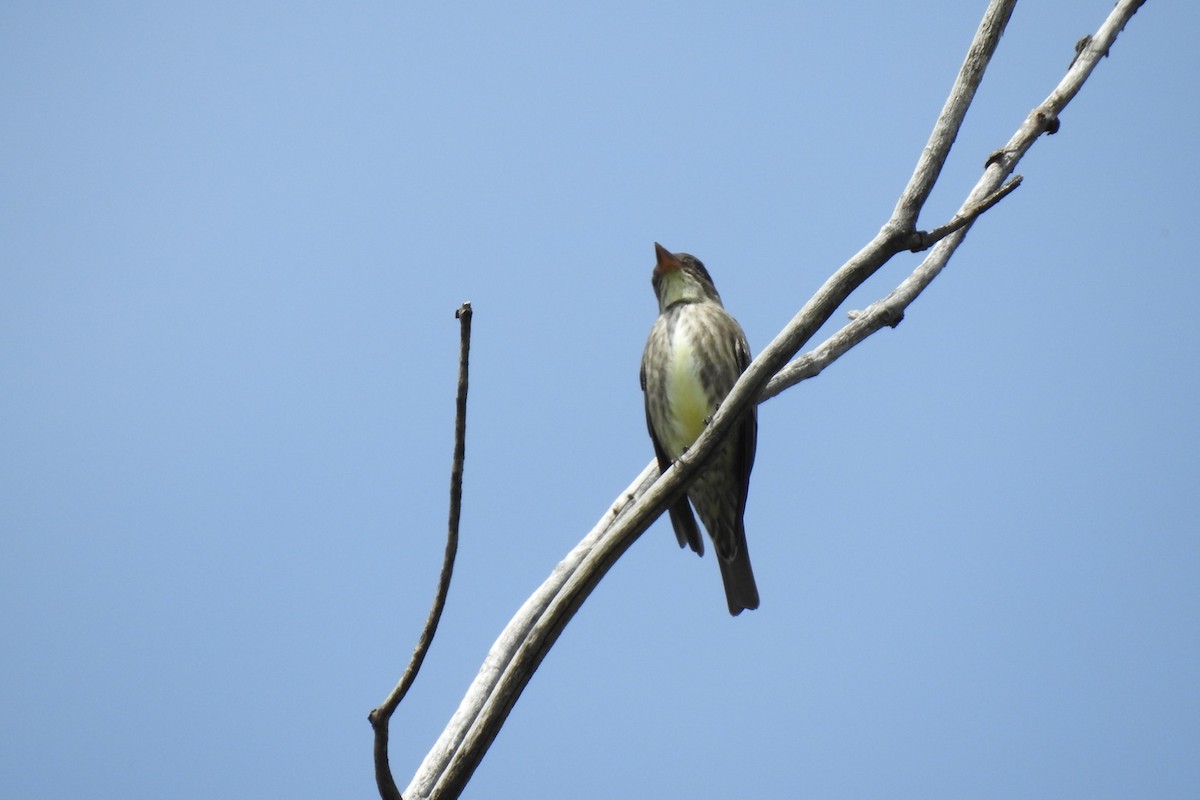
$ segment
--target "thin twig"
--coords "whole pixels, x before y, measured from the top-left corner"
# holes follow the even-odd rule
[[[1023,180],[1023,176],[1017,175],[1004,185],[985,198],[961,210],[948,222],[930,231],[914,231],[908,238],[906,245],[911,252],[918,252],[928,249],[951,234],[970,225],[981,215],[992,208],[1017,188]]]
[[[381,706],[371,711],[368,718],[374,730],[374,757],[377,786],[382,800],[403,800],[390,769],[388,757],[388,732],[390,718],[414,682],[434,637],[444,608],[452,575],[458,545],[462,495],[462,485],[465,456],[466,406],[468,388],[468,372],[472,310],[470,302],[464,302],[455,313],[460,322],[460,346],[459,369],[456,404],[455,438],[450,485],[450,503],[447,540],[435,599],[409,663],[400,680]]]

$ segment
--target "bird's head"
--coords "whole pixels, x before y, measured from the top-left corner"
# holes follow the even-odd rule
[[[703,263],[690,254],[670,252],[659,244],[655,243],[657,262],[653,272],[652,283],[659,304],[660,312],[677,303],[714,302],[721,306],[721,299]]]

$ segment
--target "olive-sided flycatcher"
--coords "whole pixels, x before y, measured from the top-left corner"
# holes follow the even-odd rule
[[[644,392],[647,424],[661,471],[665,470],[694,443],[751,359],[748,343],[740,324],[728,314],[703,263],[687,253],[672,254],[656,242],[657,263],[651,280],[659,305],[659,316],[650,330],[641,365],[641,385]],[[748,554],[743,519],[751,470],[755,455],[757,430],[756,409],[749,409],[685,492],[668,510],[680,547],[689,546],[700,556],[705,549],[692,510],[693,506],[714,544],[731,615],[759,607],[759,597]]]

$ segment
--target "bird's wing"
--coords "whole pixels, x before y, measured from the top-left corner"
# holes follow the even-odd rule
[[[756,453],[757,431],[757,404],[752,404],[743,417],[734,435],[737,439],[735,446],[736,450],[735,466],[740,485],[738,520],[743,518],[746,504],[750,477]],[[739,368],[739,373],[744,372],[752,360],[748,343],[744,334],[740,334],[735,350],[735,354]]]

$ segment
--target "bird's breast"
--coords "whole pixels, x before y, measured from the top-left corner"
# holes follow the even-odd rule
[[[665,386],[670,412],[660,435],[662,443],[672,458],[676,458],[700,436],[713,410],[709,396],[700,377],[701,366],[700,355],[696,349],[694,332],[689,331],[689,321],[685,314],[672,329],[669,344],[669,362],[665,371]]]

